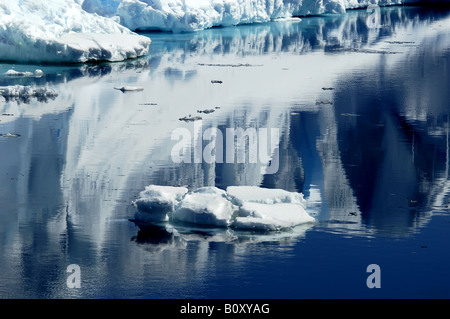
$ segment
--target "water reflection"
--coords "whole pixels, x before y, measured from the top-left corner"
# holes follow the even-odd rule
[[[0,134],[17,133],[20,137],[12,139],[0,135],[0,148],[3,155],[0,167],[0,266],[5,285],[0,291],[1,296],[74,296],[75,292],[65,290],[65,265],[77,263],[90,269],[87,281],[92,289],[87,295],[119,295],[122,288],[133,292],[138,280],[149,279],[148,267],[153,267],[152,287],[167,281],[161,288],[168,295],[176,294],[178,288],[189,287],[201,274],[207,278],[211,263],[217,268],[240,265],[241,257],[256,251],[269,253],[290,250],[311,231],[337,232],[352,236],[405,236],[424,228],[437,207],[440,213],[447,213],[449,189],[448,172],[448,93],[449,55],[448,15],[441,12],[396,7],[382,10],[383,28],[372,30],[365,25],[365,11],[354,11],[344,16],[334,16],[212,30],[189,34],[149,34],[153,39],[150,57],[123,63],[75,66],[38,66],[45,72],[42,77],[17,79],[0,75],[0,86],[15,85],[50,86],[59,95],[42,103],[33,98],[25,104],[14,101],[1,101]],[[127,220],[135,214],[130,202],[149,184],[196,187],[206,186],[253,185],[303,192],[308,200],[309,210],[319,221],[314,227],[298,227],[289,232],[265,234],[201,228],[183,225],[143,226],[139,228]],[[205,129],[213,127],[223,131],[229,127],[279,128],[281,134],[278,148],[279,170],[274,174],[260,174],[260,164],[208,163],[175,164],[171,159],[173,129],[183,127],[191,131],[195,140],[194,123],[182,123],[178,118],[216,107],[215,112],[201,115]],[[125,85],[141,86],[145,91],[123,93],[112,88]],[[11,68],[32,71],[36,66],[1,65],[0,74]]]

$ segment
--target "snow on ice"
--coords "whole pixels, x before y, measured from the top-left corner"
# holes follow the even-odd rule
[[[374,3],[380,6],[398,4],[415,0],[324,0],[320,1],[314,0],[83,0],[83,6],[85,10],[107,16],[119,18],[121,24],[132,30],[154,29],[177,32],[202,30],[216,26],[229,26],[243,24],[264,22],[297,16],[303,16],[329,13],[342,14],[348,9],[364,7]]]
[[[236,208],[231,202],[226,192],[215,187],[204,187],[195,190],[185,195],[174,212],[173,215],[173,219],[176,220],[195,224],[221,226],[228,226],[232,223],[232,218]]]
[[[275,231],[293,227],[302,224],[315,222],[315,218],[309,215],[305,209],[306,204],[302,194],[278,189],[270,189],[251,186],[231,186],[225,191],[215,187],[202,187],[189,192],[185,187],[176,187],[151,185],[146,187],[145,191],[140,193],[140,198],[133,203],[138,210],[135,215],[135,220],[146,222],[163,221],[175,221],[194,224],[224,227],[232,227],[236,229],[249,229],[269,231]]]
[[[0,0],[0,60],[23,62],[81,62],[105,60],[110,61],[117,61],[141,56],[148,53],[150,42],[148,37],[140,36],[119,24],[113,19],[89,13],[82,9],[81,5],[73,0],[58,0],[52,1],[32,0],[13,1],[7,0]]]
[[[140,198],[133,202],[133,204],[138,210],[134,218],[146,221],[165,221],[169,219],[168,214],[173,212],[175,208],[181,200],[184,195],[188,192],[188,188],[180,187],[163,186],[155,185],[151,185],[146,187],[144,191],[140,192]]]

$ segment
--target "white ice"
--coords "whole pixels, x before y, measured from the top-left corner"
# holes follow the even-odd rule
[[[19,97],[23,98],[32,97],[56,97],[57,93],[53,90],[45,87],[37,87],[35,88],[30,86],[16,85],[11,86],[0,86],[0,95],[6,98],[12,98]]]
[[[176,187],[155,185],[151,185],[146,187],[144,191],[140,192],[139,198],[132,203],[138,210],[134,218],[145,221],[165,221],[169,219],[169,214],[171,214],[179,203],[184,195],[188,192],[188,189],[184,187]]]
[[[141,192],[140,197],[134,204],[139,210],[135,215],[135,219],[142,221],[164,221],[171,220],[194,224],[225,227],[229,226],[238,229],[247,229],[271,231],[275,231],[293,227],[302,224],[314,222],[315,218],[309,215],[306,211],[302,193],[284,191],[280,189],[270,189],[253,186],[231,186],[225,191],[215,187],[202,187],[189,192],[184,188],[156,186],[152,185],[146,187],[145,191]]]
[[[315,218],[309,215],[304,208],[303,205],[291,203],[283,203],[269,204],[250,202],[246,202],[239,208],[239,216],[235,218],[233,226],[240,229],[255,229],[260,230],[275,231],[293,227],[301,224],[314,222]]]
[[[216,226],[228,226],[231,224],[233,216],[238,207],[233,205],[225,191],[215,187],[202,187],[185,195],[174,212],[173,217],[174,220],[196,224]]]
[[[118,18],[121,24],[132,30],[143,29],[156,29],[176,32],[201,30],[217,26],[228,26],[242,24],[266,22],[283,18],[290,18],[294,16],[301,16],[321,14],[343,14],[348,9],[364,7],[374,3],[381,6],[416,1],[414,0],[290,0],[155,0],[83,0],[83,8],[87,11]]]
[[[20,1],[0,0],[0,60],[24,62],[81,62],[105,60],[110,61],[118,61],[126,59],[139,57],[148,53],[150,41],[148,37],[140,36],[119,24],[113,19],[86,12],[76,0],[57,0],[53,1],[35,0],[24,0]]]
[[[285,203],[289,203],[304,204],[303,194],[296,192],[291,192],[281,189],[273,189],[263,188],[255,186],[229,186],[226,191],[228,195],[232,197],[233,201],[238,205],[241,205],[245,202],[253,202],[266,204]]]
[[[6,72],[5,73],[6,76],[17,77],[42,77],[44,73],[43,72],[42,70],[38,69],[37,68],[34,72],[26,71],[17,71],[15,70],[11,69]]]

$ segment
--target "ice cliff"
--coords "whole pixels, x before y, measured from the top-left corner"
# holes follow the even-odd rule
[[[50,62],[55,63],[101,61],[118,61],[141,56],[148,54],[150,38],[132,32],[140,30],[159,30],[177,32],[196,31],[217,26],[228,26],[272,21],[276,19],[317,14],[344,14],[347,9],[363,7],[373,3],[382,6],[416,1],[414,0],[141,0],[57,0],[53,1],[33,0],[0,0],[0,60],[22,62]]]
[[[86,12],[79,4],[72,0],[39,1],[24,0],[18,1],[0,0],[0,60],[6,61],[29,62],[81,62],[105,60],[110,61],[118,61],[147,54],[150,42],[149,38],[138,35],[119,24],[113,19]]]

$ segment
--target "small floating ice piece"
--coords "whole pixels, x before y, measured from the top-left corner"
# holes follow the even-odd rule
[[[332,105],[333,103],[332,101],[328,100],[318,100],[317,102],[316,100],[316,105],[323,105],[328,104]]]
[[[169,219],[168,214],[174,211],[176,206],[182,198],[188,191],[188,189],[184,187],[163,186],[157,185],[151,185],[146,187],[144,191],[140,192],[140,197],[132,203],[139,210],[135,215],[136,219],[147,221],[165,221]]]
[[[233,227],[240,229],[250,229],[270,231],[277,231],[296,226],[302,224],[315,222],[315,218],[308,214],[302,205],[293,203],[285,203],[267,204],[252,202],[246,202],[239,208],[239,216],[234,219]]]
[[[225,191],[215,187],[202,187],[185,195],[172,215],[174,220],[197,224],[215,226],[228,226],[231,224],[233,215],[237,210],[236,206],[232,204]]]
[[[14,69],[11,69],[4,73],[8,76],[19,77],[40,77],[44,74],[42,70],[38,69],[37,68],[33,74],[33,72],[25,71],[25,72],[13,70]]]
[[[206,109],[204,110],[197,110],[197,113],[201,113],[208,114],[215,112],[215,109]]]
[[[22,136],[19,134],[11,133],[7,133],[5,134],[0,134],[1,137],[18,137]]]
[[[12,69],[11,69],[6,72],[5,71],[5,75],[10,76],[31,76],[34,74],[31,72],[24,72],[16,71]]]
[[[200,116],[193,116],[193,118],[191,115],[187,116],[186,116],[182,118],[179,118],[180,121],[191,122],[198,120],[202,120],[202,117]]]
[[[124,86],[120,87],[114,87],[114,89],[119,90],[123,92],[134,91],[141,91],[145,90],[141,87],[129,86]]]
[[[226,191],[236,205],[241,205],[245,202],[254,202],[267,204],[284,203],[294,203],[298,204],[305,205],[305,201],[303,197],[303,194],[295,192],[291,192],[281,189],[275,189],[263,188],[255,186],[229,186]]]

